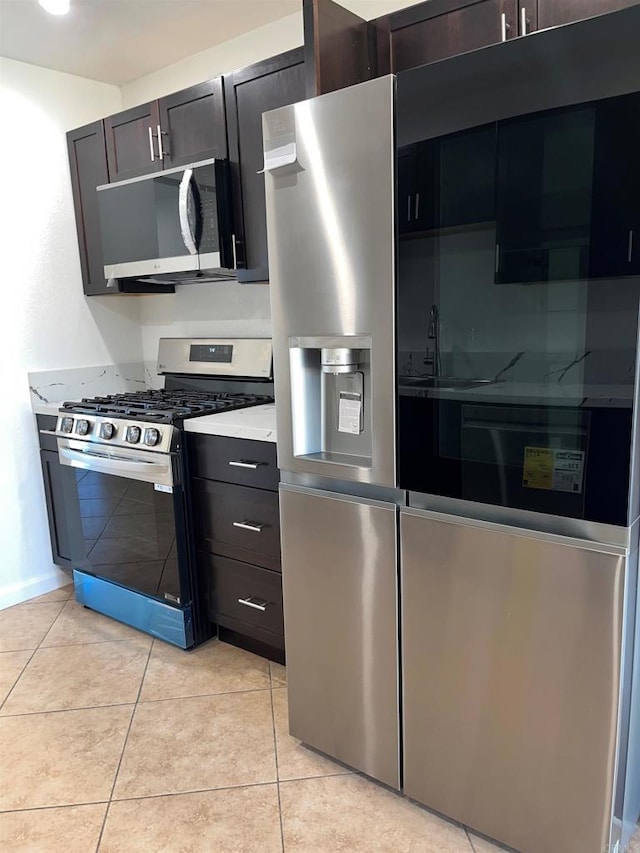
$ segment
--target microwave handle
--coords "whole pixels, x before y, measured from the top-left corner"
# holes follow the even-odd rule
[[[193,206],[193,197],[191,184],[193,173],[193,169],[186,169],[181,180],[179,188],[179,216],[182,240],[189,253],[193,255],[197,253],[197,248],[193,231],[189,216],[189,212],[190,202]]]

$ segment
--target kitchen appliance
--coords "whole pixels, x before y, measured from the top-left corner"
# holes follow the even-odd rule
[[[191,538],[190,499],[182,425],[189,418],[273,402],[271,376],[272,356],[271,341],[262,339],[164,339],[159,341],[158,372],[165,374],[165,387],[64,403],[60,410],[55,431],[60,462],[75,469],[86,552],[74,568],[74,595],[82,604],[184,648],[199,644],[211,634],[201,601]]]
[[[640,255],[633,249],[640,216],[640,67],[633,33],[640,25],[638,6],[397,75],[398,235],[398,484],[409,496],[400,512],[404,763],[404,791],[411,797],[520,851],[593,853],[625,847],[640,812],[640,686],[637,661],[638,461],[638,314],[640,302]],[[595,46],[611,36],[616,56],[603,61]]]
[[[263,119],[281,495],[282,554],[291,734],[489,836],[526,853],[597,853],[624,850],[640,813],[640,618],[638,593],[640,396],[638,362],[640,175],[640,112],[637,46],[640,6],[536,34],[266,113]],[[616,44],[605,57],[600,44]]]
[[[292,735],[396,788],[400,787],[397,631],[397,509],[395,501],[394,396],[394,358],[393,79],[387,78],[267,113],[263,117],[278,440],[283,587],[290,724]],[[287,144],[288,156],[278,156]]]
[[[97,190],[105,279],[114,282],[118,279],[133,279],[151,284],[168,284],[202,282],[235,278],[235,257],[228,161],[220,159],[211,159],[186,166],[99,186]]]

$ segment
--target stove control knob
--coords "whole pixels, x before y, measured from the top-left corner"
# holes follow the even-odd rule
[[[103,422],[100,427],[99,435],[101,439],[109,440],[113,438],[115,434],[115,427],[113,423],[107,422]]]
[[[126,440],[128,443],[135,444],[139,442],[141,435],[141,431],[140,427],[136,426],[128,426],[126,432]]]
[[[63,417],[61,423],[61,431],[64,433],[71,433],[73,429],[74,421],[73,417]]]
[[[84,436],[88,434],[90,430],[90,422],[85,419],[79,419],[76,424],[76,433],[81,436]]]
[[[155,428],[150,428],[145,430],[144,439],[144,443],[148,446],[155,446],[160,442],[161,438],[161,434],[159,430]]]

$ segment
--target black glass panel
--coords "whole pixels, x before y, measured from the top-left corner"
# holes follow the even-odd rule
[[[409,490],[615,524],[628,524],[629,475],[640,279],[640,94],[635,94],[489,124],[444,137],[419,141],[398,151],[398,304],[399,486]]]
[[[114,186],[98,192],[98,198],[104,261],[105,265],[182,256],[190,254],[182,235],[179,208],[180,186],[185,173],[181,170]],[[187,195],[187,216],[196,247],[202,252],[216,252],[219,246],[215,166],[211,165],[194,168]]]
[[[156,490],[152,484],[127,479],[95,472],[88,472],[78,483],[78,492],[87,560],[84,568],[98,576],[171,603],[180,602],[181,596],[176,540],[176,530],[173,495]]]

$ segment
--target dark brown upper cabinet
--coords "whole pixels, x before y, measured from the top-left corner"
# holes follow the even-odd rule
[[[306,86],[307,97],[313,97],[365,81],[376,76],[375,34],[369,23],[332,0],[303,0],[303,10]]]
[[[84,292],[87,296],[114,292],[108,289],[104,274],[96,186],[107,183],[109,178],[103,121],[99,121],[69,132],[67,137],[72,189]]]
[[[377,74],[396,73],[513,38],[528,35],[537,30],[569,23],[637,4],[639,0],[428,0],[370,22],[370,29],[375,31],[375,47]]]
[[[379,71],[398,72],[506,40],[518,35],[518,13],[517,0],[430,0],[379,19],[375,22]]]
[[[227,138],[225,120],[223,82],[221,77],[197,85],[160,99],[159,104],[160,133],[162,142],[163,168],[175,167],[212,158],[227,158]]]
[[[264,183],[263,164],[262,113],[303,100],[305,96],[304,49],[299,48],[237,71],[224,77],[227,125],[233,194],[238,282],[268,281],[269,276],[268,263]]]
[[[162,158],[158,156],[157,137],[157,130],[159,126],[159,118],[158,101],[140,105],[106,118],[104,121],[109,171],[111,183],[162,169]]]
[[[226,157],[227,149],[222,80],[218,78],[189,88],[149,103],[140,105],[104,119],[110,178],[112,182],[215,157]]]
[[[530,4],[523,0],[519,0],[524,7],[531,6],[532,13],[536,15],[536,23],[537,29],[543,29],[581,20],[594,16],[615,11],[638,4],[638,0],[531,0]]]

